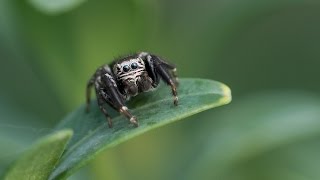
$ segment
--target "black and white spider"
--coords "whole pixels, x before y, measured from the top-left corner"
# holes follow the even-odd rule
[[[155,88],[159,85],[160,78],[171,87],[172,92],[174,99],[174,105],[178,105],[177,88],[177,82],[176,69],[174,65],[170,64],[159,57],[155,55],[144,52],[141,52],[116,59],[110,64],[104,65],[98,68],[88,82],[86,91],[87,107],[87,112],[89,111],[90,99],[90,89],[94,86],[96,91],[97,101],[99,107],[107,119],[109,127],[112,127],[112,122],[111,118],[103,105],[106,103],[129,119],[135,126],[138,126],[137,118],[130,113],[125,103],[131,97],[136,96],[137,94],[151,90]]]

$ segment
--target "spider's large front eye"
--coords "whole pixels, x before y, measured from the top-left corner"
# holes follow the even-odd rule
[[[131,68],[127,65],[125,65],[124,67],[123,65],[123,70],[124,72],[128,72],[130,69]]]
[[[134,69],[138,68],[138,64],[134,62],[134,63],[131,64],[131,68]]]

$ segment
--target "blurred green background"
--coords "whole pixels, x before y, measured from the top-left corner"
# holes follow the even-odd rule
[[[318,79],[320,74],[320,2],[313,0],[197,0],[113,0],[109,1],[61,0],[54,1],[38,0],[21,1],[17,0],[0,0],[0,173],[4,171],[5,167],[35,140],[50,131],[70,111],[84,102],[84,92],[86,82],[95,69],[102,64],[111,62],[114,57],[136,51],[148,51],[162,56],[178,66],[179,77],[193,77],[214,79],[225,83],[231,87],[234,101],[229,105],[201,113],[187,119],[142,135],[103,153],[87,166],[69,179],[113,179],[117,180],[130,179],[222,179],[230,180],[261,179],[286,179],[291,180],[320,179],[320,84]],[[63,1],[68,4],[63,8]]]

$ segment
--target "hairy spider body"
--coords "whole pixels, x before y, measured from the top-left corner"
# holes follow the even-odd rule
[[[178,105],[178,100],[176,87],[177,83],[176,69],[174,65],[170,64],[159,57],[155,55],[144,52],[141,52],[116,59],[111,64],[107,64],[99,67],[90,79],[87,85],[86,93],[87,103],[87,112],[89,111],[90,99],[90,90],[94,85],[96,93],[98,106],[107,119],[109,127],[112,127],[112,121],[107,111],[103,105],[106,103],[129,119],[135,126],[138,126],[137,118],[131,114],[124,102],[128,100],[132,97],[137,95],[140,93],[149,91],[154,89],[158,86],[161,79],[171,87],[172,92],[174,99],[174,105]]]

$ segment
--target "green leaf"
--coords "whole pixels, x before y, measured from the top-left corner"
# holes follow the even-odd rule
[[[219,122],[213,129],[202,129],[203,132],[209,132],[206,136],[206,142],[199,147],[204,148],[196,151],[198,155],[192,166],[187,170],[186,179],[215,179],[223,174],[228,174],[229,170],[233,171],[232,166],[242,162],[247,162],[269,151],[279,148],[307,139],[320,136],[320,97],[309,93],[285,92],[284,93],[258,94],[245,99],[237,101],[227,108],[217,118]]]
[[[208,109],[226,104],[231,101],[231,93],[229,88],[223,84],[212,80],[190,79],[181,79],[178,89],[179,95],[179,104],[176,108],[173,104],[173,100],[169,87],[163,84],[155,91],[142,94],[130,100],[128,105],[133,114],[137,116],[139,123],[138,129],[132,126],[126,118],[113,111],[112,115],[114,125],[111,129],[107,127],[106,120],[95,103],[88,115],[85,112],[84,106],[82,106],[70,114],[67,118],[63,120],[57,128],[59,129],[70,128],[74,130],[74,136],[62,157],[61,162],[57,167],[50,178],[64,178],[68,176],[73,172],[84,165],[102,151],[150,130],[176,121],[200,112]]]
[[[42,139],[28,150],[22,157],[17,160],[5,175],[5,180],[27,179],[38,180],[42,180],[48,179],[54,168],[61,156],[69,139],[71,138],[72,134],[72,130],[62,130]]]
[[[30,3],[37,9],[43,12],[44,13],[52,15],[58,14],[69,11],[75,8],[87,0],[29,0],[29,4]]]

